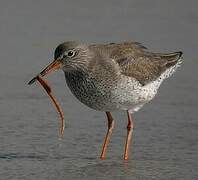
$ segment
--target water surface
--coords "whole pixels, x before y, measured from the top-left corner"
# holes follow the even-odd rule
[[[37,1],[1,1],[0,6],[0,63],[0,80],[1,84],[0,93],[0,135],[1,139],[0,148],[0,179],[34,179],[131,179],[197,179],[198,173],[198,130],[198,117],[197,52],[198,43],[197,38],[198,24],[197,1],[186,1],[182,0],[168,1],[140,0],[128,1],[62,1]],[[107,160],[100,162],[99,157],[106,129],[106,118],[104,113],[91,110],[78,102],[73,96],[65,84],[63,73],[59,72],[52,74],[47,78],[64,110],[66,121],[65,138],[59,141],[58,134],[58,117],[50,101],[43,90],[37,85],[28,86],[27,82],[47,64],[53,59],[53,51],[58,44],[67,40],[77,40],[87,42],[116,42],[126,40],[133,40],[142,42],[153,51],[163,52],[184,50],[184,65],[176,74],[162,85],[159,95],[154,100],[135,115],[135,126],[131,156],[129,162],[124,162],[122,159],[126,134],[126,114],[122,112],[113,113],[116,121],[116,127],[111,139],[110,145],[107,154]]]

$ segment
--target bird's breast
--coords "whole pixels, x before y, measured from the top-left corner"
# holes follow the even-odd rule
[[[152,99],[155,95],[157,91],[155,84],[151,84],[143,87],[140,83],[135,80],[128,77],[122,76],[119,78],[117,82],[111,83],[105,83],[101,80],[95,79],[94,77],[76,73],[74,74],[69,74],[65,73],[66,81],[69,88],[76,98],[84,104],[93,109],[101,111],[112,111],[122,109],[122,110],[133,109],[137,109],[137,107],[141,106]]]
[[[69,74],[65,73],[66,82],[71,91],[77,99],[87,106],[96,110],[103,110],[110,98],[110,92],[107,90],[110,88],[108,88],[103,85],[98,81],[92,77],[80,73],[80,74],[77,73],[73,74]]]

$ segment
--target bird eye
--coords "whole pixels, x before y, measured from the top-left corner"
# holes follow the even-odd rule
[[[76,52],[74,50],[70,50],[65,52],[64,53],[62,56],[62,58],[66,58],[69,57],[70,58],[76,55]]]
[[[73,51],[68,51],[67,55],[69,56],[67,57],[71,57],[75,54],[74,53]]]
[[[67,57],[73,57],[75,54],[76,53],[72,50],[70,50],[66,53]]]

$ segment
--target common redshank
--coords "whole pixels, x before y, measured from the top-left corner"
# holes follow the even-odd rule
[[[133,122],[132,114],[140,109],[145,104],[152,100],[155,96],[163,80],[171,76],[181,64],[182,60],[182,52],[176,52],[164,54],[162,53],[153,53],[148,51],[146,47],[137,42],[109,43],[111,44],[93,44],[89,45],[72,41],[61,43],[56,49],[54,55],[55,60],[42,71],[39,75],[44,76],[50,72],[57,69],[61,69],[64,71],[66,82],[71,91],[78,100],[89,107],[96,110],[106,112],[108,124],[108,128],[102,149],[102,152],[100,158],[105,159],[106,155],[106,151],[112,131],[114,127],[114,120],[111,114],[112,111],[123,110],[127,112],[127,117],[128,121],[127,128],[127,134],[124,153],[124,160],[129,159],[129,149],[134,125]],[[32,84],[37,78],[33,78],[28,84]]]

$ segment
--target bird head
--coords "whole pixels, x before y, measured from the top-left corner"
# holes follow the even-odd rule
[[[91,56],[89,50],[87,46],[74,41],[67,41],[69,42],[65,42],[57,46],[54,53],[54,59],[52,63],[50,64],[37,75],[44,76],[55,70],[60,69],[61,69],[65,72],[70,72],[78,70],[83,70],[86,66],[86,64],[88,60]],[[31,80],[28,84],[31,84],[35,82],[37,76]]]

